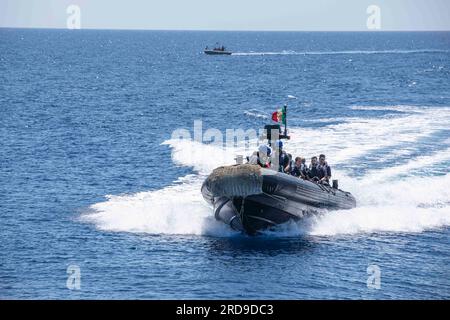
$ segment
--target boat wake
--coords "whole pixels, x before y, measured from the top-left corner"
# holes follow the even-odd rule
[[[429,53],[450,53],[450,50],[428,49],[417,50],[360,50],[326,51],[299,51],[285,50],[277,52],[238,52],[231,54],[234,56],[261,56],[284,55],[351,55],[374,54],[406,54]]]
[[[245,115],[249,117],[260,119],[263,119],[266,120],[270,118],[265,114],[264,115],[261,111],[254,109],[250,109],[252,110],[245,111],[244,114]]]
[[[364,113],[365,109],[376,108],[383,110],[401,111],[388,117],[378,118],[352,118],[345,122],[322,127],[320,133],[313,129],[295,128],[291,130],[292,140],[286,143],[286,148],[294,155],[308,156],[326,151],[328,157],[341,186],[352,193],[357,199],[357,207],[351,210],[327,211],[297,223],[290,223],[265,233],[278,236],[297,236],[301,234],[324,236],[388,232],[421,232],[450,226],[450,144],[448,124],[450,120],[450,108],[423,108],[403,106],[379,107],[360,107],[351,107]],[[235,154],[245,154],[248,150],[237,148],[230,152],[219,147],[190,141],[168,140],[163,143],[171,148],[173,162],[180,166],[192,167],[195,173],[179,179],[171,186],[156,190],[129,195],[107,197],[106,201],[95,204],[80,219],[92,223],[101,230],[152,234],[206,235],[227,237],[238,234],[224,224],[216,221],[212,215],[212,210],[203,199],[200,192],[200,187],[206,175],[217,166],[233,163]]]

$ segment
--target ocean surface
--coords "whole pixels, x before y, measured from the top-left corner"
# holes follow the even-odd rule
[[[0,29],[0,298],[38,299],[434,299],[450,299],[450,32],[389,33],[289,32],[191,32]],[[200,186],[207,173],[219,165],[233,163],[234,156],[248,152],[239,144],[227,149],[215,142],[172,139],[174,129],[193,131],[195,120],[201,120],[203,133],[210,129],[261,129],[289,94],[299,98],[288,103],[288,123],[292,139],[284,144],[290,154],[308,157],[324,152],[342,189],[352,192],[359,202],[356,209],[324,213],[299,223],[290,223],[256,237],[243,236],[214,220],[211,209],[201,197]],[[230,56],[206,56],[201,51],[219,41],[236,53]],[[379,286],[373,286],[373,270],[379,270]]]

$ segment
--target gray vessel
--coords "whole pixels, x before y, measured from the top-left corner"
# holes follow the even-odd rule
[[[223,46],[220,46],[217,42],[216,45],[213,49],[209,49],[208,47],[205,48],[204,53],[208,55],[230,55],[233,53],[229,51]]]
[[[230,55],[233,53],[229,51],[215,50],[204,50],[204,53],[208,55]]]
[[[201,191],[205,200],[213,206],[215,218],[229,225],[234,229],[252,235],[256,234],[260,230],[267,229],[291,220],[299,220],[307,215],[317,213],[321,208],[332,209],[350,209],[356,206],[356,199],[349,193],[333,187],[305,180],[283,173],[264,168],[257,165],[244,164],[217,168],[207,177],[202,186]]]

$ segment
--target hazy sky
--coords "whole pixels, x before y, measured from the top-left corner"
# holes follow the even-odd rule
[[[124,0],[0,0],[0,27],[27,27],[66,28],[67,15],[66,10],[70,4],[78,5],[81,11],[81,28],[116,29],[144,29],[249,30],[367,30],[366,23],[368,16],[366,10],[369,5],[378,5],[381,10],[381,30],[450,30],[450,0],[276,0]]]

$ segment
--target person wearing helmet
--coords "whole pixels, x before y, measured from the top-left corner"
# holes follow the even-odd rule
[[[251,164],[259,165],[259,166],[267,168],[270,167],[270,158],[272,151],[270,147],[264,144],[263,144],[259,146],[258,151],[254,152],[252,156],[249,158],[248,163]]]

